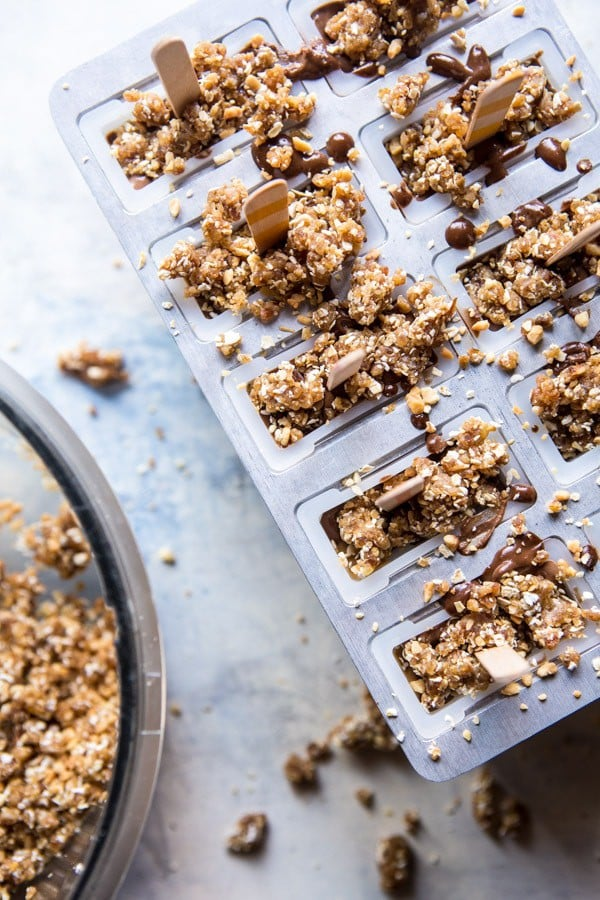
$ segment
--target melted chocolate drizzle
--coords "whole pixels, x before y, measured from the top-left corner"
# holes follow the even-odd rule
[[[512,214],[512,226],[515,233],[519,235],[532,228],[537,226],[542,220],[551,216],[553,212],[552,208],[538,199],[524,203],[516,208]]]
[[[535,153],[536,158],[540,158],[549,166],[558,171],[565,171],[567,167],[567,155],[560,142],[556,138],[548,137],[541,141],[536,148]]]
[[[329,167],[328,155],[318,152],[314,152],[308,155],[302,153],[293,147],[292,139],[286,134],[281,134],[274,138],[270,139],[259,145],[253,144],[252,149],[252,156],[257,166],[272,175],[289,179],[301,174],[312,176]],[[273,167],[268,161],[267,157],[270,150],[275,147],[290,148],[292,152],[290,165],[284,170]]]
[[[555,562],[550,559],[540,561],[536,559],[540,551],[544,551],[544,541],[532,532],[528,532],[522,535],[516,536],[513,544],[507,544],[496,553],[491,562],[480,577],[471,582],[464,582],[452,588],[441,598],[441,602],[448,613],[457,614],[456,602],[460,602],[465,606],[473,590],[473,586],[487,581],[499,582],[503,576],[511,572],[522,574],[534,573],[552,581],[556,579],[558,568]]]
[[[449,246],[458,250],[465,250],[476,242],[476,232],[475,227],[471,221],[462,216],[458,216],[446,229],[445,234],[445,238]]]
[[[347,159],[349,151],[356,145],[351,135],[344,132],[334,132],[329,137],[326,144],[326,150],[329,157],[333,158],[335,162],[342,163]]]
[[[324,76],[341,67],[338,58],[327,51],[327,47],[323,41],[317,39],[295,51],[282,50],[276,47],[279,61],[283,67],[288,78],[293,81],[300,80],[313,80]]]

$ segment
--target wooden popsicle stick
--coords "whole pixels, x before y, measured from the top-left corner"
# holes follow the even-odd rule
[[[526,659],[508,645],[499,646],[478,651],[474,654],[480,663],[486,670],[495,683],[510,682],[518,679],[530,671],[530,666]]]
[[[561,249],[556,252],[546,261],[546,265],[550,266],[557,262],[581,249],[587,244],[593,242],[596,238],[600,237],[600,220],[585,227],[583,230],[573,237],[571,241]]]
[[[466,149],[470,149],[484,140],[493,136],[500,129],[515,96],[518,91],[523,80],[524,74],[522,70],[518,69],[508,73],[501,78],[491,82],[478,97],[470,122],[464,145]]]
[[[259,253],[262,253],[286,238],[289,225],[288,192],[287,182],[283,179],[277,179],[264,184],[252,193],[246,201],[244,211],[246,219]]]
[[[381,510],[390,511],[421,493],[425,484],[424,479],[420,476],[414,476],[391,489],[383,493],[380,497],[375,500],[375,505]]]
[[[327,382],[327,388],[330,392],[337,387],[360,370],[366,354],[364,350],[360,349],[356,349],[351,351],[346,355],[337,361],[329,370]]]
[[[167,37],[160,40],[152,49],[151,56],[164,88],[168,99],[177,117],[180,118],[188,105],[200,97],[200,89],[199,82],[183,39],[176,37]]]

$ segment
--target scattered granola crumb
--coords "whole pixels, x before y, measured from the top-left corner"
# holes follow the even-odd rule
[[[527,823],[528,815],[524,806],[511,796],[505,790],[493,777],[488,769],[483,769],[478,774],[472,789],[472,812],[475,820],[482,829],[492,837],[496,839],[507,837],[519,838],[523,836]]]
[[[251,813],[243,816],[237,821],[234,829],[228,837],[226,845],[229,852],[246,855],[255,853],[261,850],[264,845],[268,830],[268,819],[264,813]]]
[[[167,546],[159,548],[158,557],[160,561],[166,565],[172,566],[176,564],[176,557],[172,549]]]
[[[297,788],[301,788],[316,787],[318,783],[318,775],[316,765],[314,760],[308,756],[302,757],[298,754],[292,752],[285,762],[284,767],[284,774],[290,784]]]
[[[377,847],[376,859],[380,880],[380,885],[383,890],[390,893],[404,889],[411,882],[414,866],[414,856],[411,847],[402,835],[394,835],[381,839]]]
[[[93,387],[100,388],[111,384],[127,382],[128,377],[123,356],[120,350],[110,350],[106,351],[89,347],[85,342],[81,342],[76,349],[60,353],[58,357],[58,366],[63,372],[78,378]]]
[[[415,835],[422,829],[422,820],[417,809],[413,808],[409,808],[404,813],[403,817],[406,830],[410,835]]]
[[[365,787],[356,788],[355,796],[360,804],[367,809],[372,810],[375,804],[375,795],[373,790]]]
[[[231,330],[226,332],[218,334],[215,343],[216,347],[225,358],[229,358],[238,350],[242,343],[242,336],[236,331]]]

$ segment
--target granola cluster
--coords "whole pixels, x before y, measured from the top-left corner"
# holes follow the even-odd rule
[[[160,266],[159,277],[163,279],[184,278],[186,296],[194,298],[208,317],[226,310],[239,314],[248,308],[250,295],[259,290],[263,298],[249,305],[251,312],[265,321],[273,318],[284,304],[296,309],[305,302],[315,306],[321,302],[333,274],[348,260],[358,253],[366,236],[362,221],[364,193],[353,184],[351,169],[343,168],[316,174],[303,190],[290,192],[289,227],[285,246],[272,248],[260,256],[247,226],[236,227],[243,215],[243,206],[248,194],[242,182],[237,179],[209,192],[202,218],[203,241],[196,247],[188,241],[179,241]]]
[[[520,216],[513,216],[517,235],[501,247],[460,271],[460,277],[475,308],[471,317],[484,320],[495,326],[503,326],[547,300],[559,302],[568,288],[587,276],[598,274],[598,258],[595,245],[591,245],[551,266],[546,265],[552,255],[564,247],[585,228],[600,219],[600,203],[595,193],[585,198],[571,200],[554,212],[549,206],[545,216],[531,227],[520,225]]]
[[[429,78],[429,72],[422,72],[411,75],[399,76],[392,86],[379,89],[378,94],[379,99],[386,110],[396,119],[401,120],[407,117],[415,108],[419,102],[423,90]]]
[[[428,37],[436,32],[441,19],[462,14],[463,8],[453,0],[418,0],[410,2],[398,2],[394,0],[351,0],[342,4],[339,11],[335,10],[323,27],[324,36],[329,41],[328,50],[334,55],[344,57],[355,67],[380,60],[383,56],[393,59],[402,53],[412,57],[417,56]]]
[[[528,566],[523,563],[524,550],[514,554],[514,568],[506,572],[507,559],[499,569],[498,577],[494,579],[488,571],[479,582],[463,583],[443,597],[445,608],[453,614],[449,620],[396,648],[396,658],[407,674],[411,685],[428,711],[438,710],[457,695],[474,695],[489,686],[491,678],[475,654],[480,650],[506,645],[525,656],[535,649],[554,650],[562,640],[583,637],[587,620],[600,621],[600,611],[584,609],[566,591],[564,583],[575,575],[575,570],[562,560],[554,564],[540,541]]]
[[[243,51],[229,55],[224,44],[201,42],[194,47],[191,58],[200,85],[200,97],[185,109],[181,118],[175,116],[168,102],[155,93],[132,90],[125,91],[123,99],[134,104],[131,119],[108,135],[112,154],[136,187],[141,187],[165,173],[176,175],[184,172],[186,159],[208,155],[210,146],[244,128],[259,143],[280,133],[287,124],[305,122],[314,110],[316,99],[313,94],[292,93],[293,84],[280,62],[276,49],[266,44],[258,34]]]
[[[33,570],[9,574],[0,562],[0,796],[0,896],[11,897],[18,887],[36,877],[53,856],[61,855],[89,809],[105,801],[116,749],[120,703],[116,656],[114,615],[101,598],[91,606],[83,599],[54,592],[51,598]]]
[[[425,114],[422,121],[408,127],[390,139],[386,147],[413,196],[423,198],[433,193],[449,194],[455,204],[462,208],[478,209],[481,202],[481,185],[478,181],[468,185],[466,175],[483,164],[497,169],[493,181],[505,175],[502,169],[502,150],[506,151],[506,159],[517,152],[515,148],[549,128],[568,119],[580,109],[580,104],[570,99],[564,89],[556,90],[550,85],[544,68],[536,61],[523,65],[517,60],[511,60],[501,65],[493,79],[489,71],[473,84],[475,78],[465,67],[465,81],[456,95],[443,98]],[[493,147],[483,145],[467,150],[464,145],[470,122],[478,97],[492,81],[518,68],[523,70],[524,78],[501,128],[495,136]]]
[[[570,460],[600,445],[600,333],[589,343],[578,343],[555,349],[552,372],[539,374],[530,398],[533,409],[545,426],[564,459]]]
[[[433,362],[435,348],[444,342],[448,323],[454,312],[454,300],[435,294],[432,282],[420,282],[408,288],[405,295],[396,295],[394,287],[405,278],[402,272],[391,275],[374,260],[356,260],[346,307],[360,305],[362,321],[370,319],[376,309],[380,309],[369,325],[359,329],[343,304],[327,303],[315,312],[313,320],[316,327],[325,329],[316,339],[311,349],[254,378],[248,385],[248,393],[275,441],[281,447],[287,446],[364,400],[373,400],[392,395],[417,383],[424,372]],[[327,387],[332,367],[353,351],[361,351],[364,355],[359,370],[333,389]],[[375,297],[366,286],[372,276],[375,281]]]
[[[227,839],[226,845],[229,852],[236,854],[255,854],[263,848],[268,831],[268,817],[263,813],[250,813],[242,816],[236,823],[235,827]]]
[[[473,785],[471,802],[473,817],[482,830],[495,839],[501,839],[508,837],[518,839],[523,837],[528,823],[528,816],[526,808],[499,783],[488,769],[484,769],[479,772]]]
[[[112,384],[123,383],[129,379],[122,353],[118,350],[105,350],[89,347],[85,342],[81,342],[75,349],[61,352],[58,357],[58,366],[66,374],[73,376],[95,388],[102,388]]]
[[[92,558],[90,546],[73,512],[67,504],[63,502],[56,516],[44,513],[38,523],[25,529],[23,535],[25,546],[32,551],[35,561],[41,565],[55,569],[63,579],[68,579],[85,570]]]
[[[332,743],[350,751],[360,753],[373,751],[384,752],[394,752],[398,750],[399,744],[369,692],[365,689],[362,697],[363,709],[353,715],[346,716],[337,724],[331,732],[328,739]]]
[[[483,511],[489,511],[492,520],[497,524],[502,517],[508,498],[508,491],[502,477],[502,467],[509,462],[507,446],[489,436],[496,430],[496,424],[473,417],[464,422],[456,434],[449,438],[441,452],[433,456],[416,457],[409,468],[346,502],[335,513],[335,528],[338,537],[333,540],[340,561],[354,577],[365,578],[390,558],[394,551],[439,535],[451,535],[464,524],[479,520]],[[390,511],[379,509],[376,502],[384,493],[419,475],[424,481],[422,492]]]

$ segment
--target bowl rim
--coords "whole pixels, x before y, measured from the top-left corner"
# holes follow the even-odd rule
[[[119,736],[112,779],[98,834],[94,838],[82,872],[69,896],[78,900],[102,900],[114,897],[125,876],[138,843],[150,808],[160,764],[165,726],[166,681],[163,645],[148,578],[134,536],[116,497],[93,457],[60,414],[20,375],[0,359],[0,411],[34,449],[58,483],[78,518],[92,547],[103,585],[117,616],[119,635],[117,644],[121,695]]]

